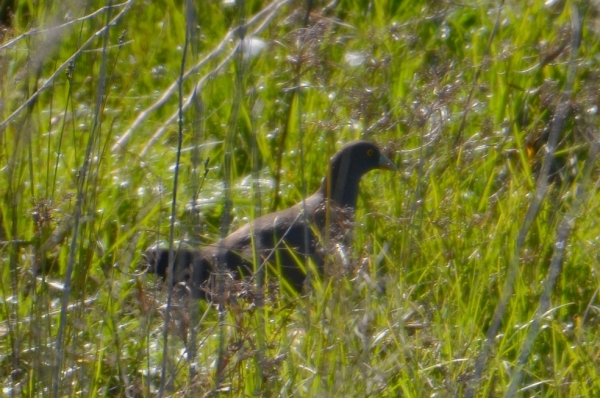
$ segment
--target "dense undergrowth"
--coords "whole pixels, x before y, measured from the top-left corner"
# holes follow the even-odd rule
[[[16,2],[0,34],[0,262],[0,377],[4,394],[19,396],[200,396],[216,393],[228,396],[588,396],[600,396],[599,270],[598,111],[600,104],[599,7],[588,1],[479,1],[470,3],[415,1],[312,1],[266,1],[130,2]],[[177,185],[172,235],[178,243],[199,247],[217,241],[220,235],[264,213],[292,205],[317,188],[330,156],[345,142],[360,138],[376,141],[399,166],[400,173],[374,172],[363,178],[350,257],[353,266],[333,272],[300,297],[273,278],[263,306],[241,298],[223,313],[204,302],[169,300],[161,281],[143,273],[140,254],[153,243],[169,244],[176,171]]]

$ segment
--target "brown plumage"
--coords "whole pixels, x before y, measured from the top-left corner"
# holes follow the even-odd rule
[[[223,265],[223,269],[229,271],[236,277],[251,275],[257,267],[264,263],[268,263],[273,272],[278,272],[298,290],[302,288],[306,276],[302,266],[306,255],[310,257],[321,273],[324,260],[322,250],[318,250],[319,242],[325,237],[331,235],[337,224],[349,213],[353,215],[356,205],[360,178],[367,172],[378,168],[383,169],[396,170],[396,166],[382,154],[375,144],[365,141],[353,141],[343,146],[330,160],[328,172],[319,189],[312,195],[301,202],[287,209],[262,216],[236,230],[219,242],[199,250],[180,249],[176,255],[174,281],[178,282],[185,281],[189,284],[195,297],[203,297],[210,296],[210,289],[206,286],[216,271],[219,260]],[[145,254],[149,271],[165,277],[168,269],[168,249],[150,249]],[[256,267],[253,263],[254,253],[261,262]],[[306,217],[302,210],[306,206]]]

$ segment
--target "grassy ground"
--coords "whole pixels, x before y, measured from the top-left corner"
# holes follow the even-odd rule
[[[5,395],[22,396],[200,396],[217,393],[227,396],[513,396],[600,396],[600,317],[597,294],[600,283],[598,160],[600,90],[599,7],[588,1],[429,2],[425,1],[314,1],[310,14],[301,1],[189,2],[129,1],[124,3],[15,1],[11,23],[0,32],[0,262],[0,378]],[[241,301],[221,315],[205,302],[169,302],[160,282],[140,270],[141,252],[155,242],[168,243],[174,202],[173,238],[195,247],[218,240],[224,222],[230,230],[267,211],[286,208],[317,188],[328,160],[341,144],[358,137],[378,142],[401,168],[400,173],[372,172],[363,179],[351,256],[355,269],[316,282],[312,292],[300,298],[283,287],[270,289],[265,307]],[[233,51],[241,34],[261,39],[264,47],[256,56]],[[172,202],[177,170],[177,197]]]

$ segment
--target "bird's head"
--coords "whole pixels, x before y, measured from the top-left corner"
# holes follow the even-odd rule
[[[355,207],[358,194],[358,187],[360,179],[365,173],[375,169],[384,169],[396,171],[397,167],[386,157],[374,143],[367,141],[353,141],[346,144],[331,158],[328,173],[323,182],[322,188],[326,194],[327,197],[332,199],[339,205],[343,207]]]

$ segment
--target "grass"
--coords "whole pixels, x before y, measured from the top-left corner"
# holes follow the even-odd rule
[[[4,394],[16,396],[202,396],[212,394],[228,396],[599,396],[599,288],[598,195],[599,10],[593,2],[476,2],[467,4],[418,1],[340,1],[330,8],[317,1],[306,20],[306,2],[256,1],[231,6],[223,2],[142,2],[73,4],[15,1],[11,23],[0,32],[0,259],[0,373]],[[329,158],[343,143],[360,137],[378,142],[401,168],[400,173],[374,172],[363,178],[351,253],[355,270],[319,281],[308,295],[299,297],[284,286],[269,289],[264,307],[242,301],[221,314],[205,302],[170,303],[160,282],[140,271],[141,253],[156,242],[168,243],[174,203],[174,240],[201,247],[259,215],[294,204],[317,188]],[[235,53],[235,27],[246,21],[246,33],[265,41],[261,54],[247,59]],[[172,204],[175,170],[178,174],[177,200]],[[182,136],[180,166],[176,168],[179,132]],[[178,86],[183,61],[188,74]],[[178,123],[179,106],[184,108],[181,127]]]

